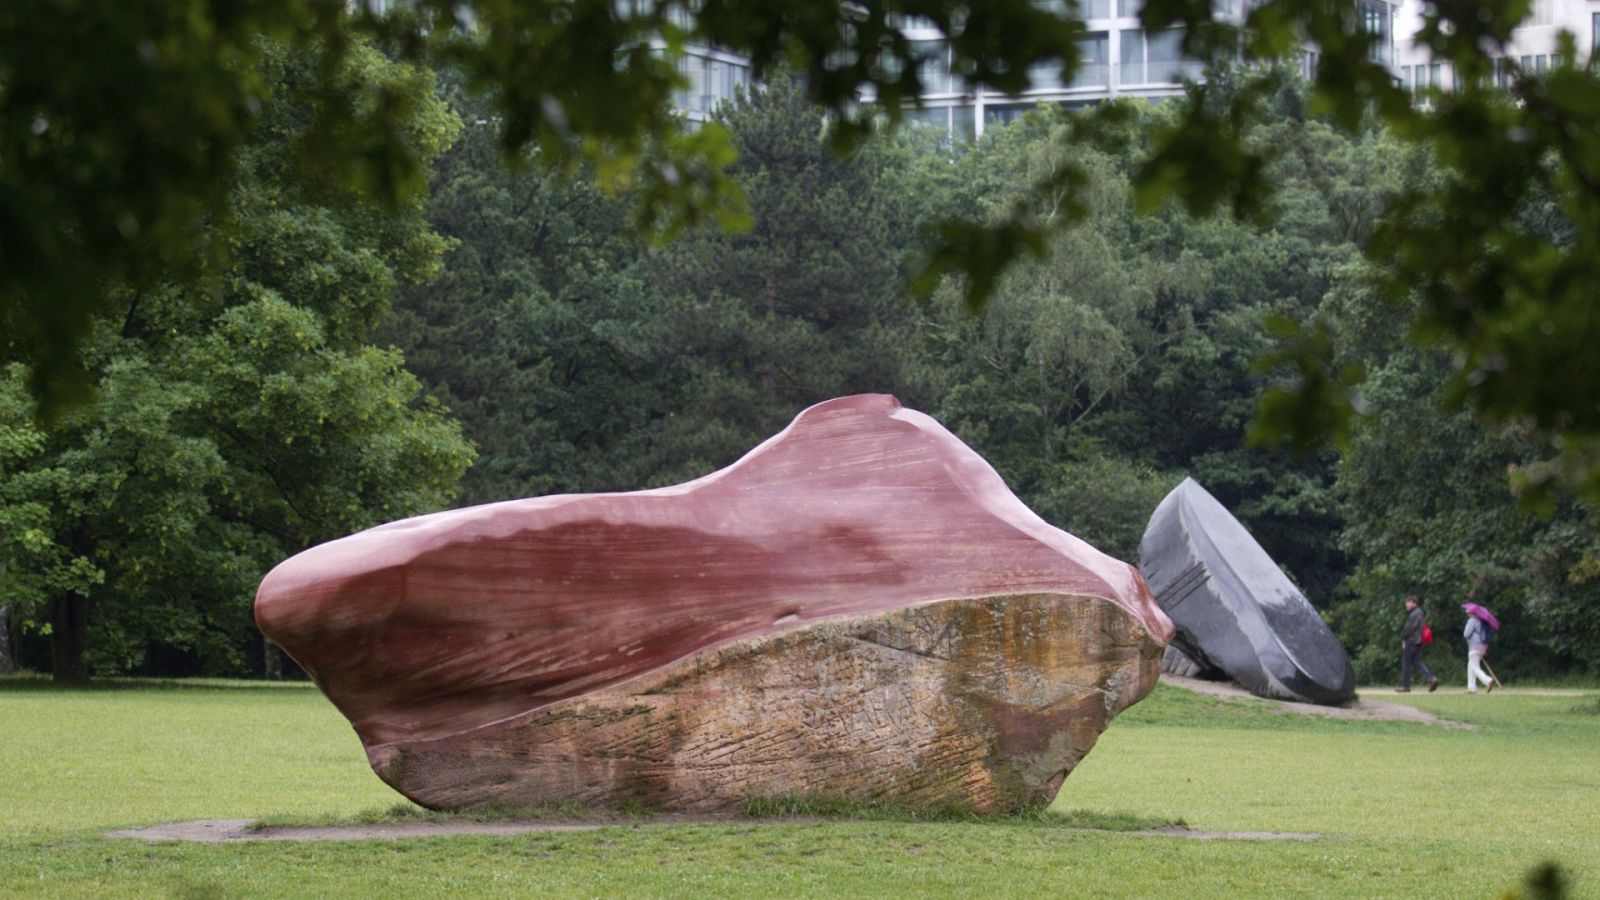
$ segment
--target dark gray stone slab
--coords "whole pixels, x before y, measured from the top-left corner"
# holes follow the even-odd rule
[[[1222,675],[1261,697],[1329,704],[1342,703],[1354,697],[1355,679],[1347,654],[1310,603],[1238,521],[1195,481],[1186,478],[1155,510],[1140,546],[1140,568],[1161,607],[1177,626],[1172,644],[1198,668],[1199,677]]]

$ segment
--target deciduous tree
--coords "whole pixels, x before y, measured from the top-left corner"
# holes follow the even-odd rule
[[[396,282],[429,277],[436,268],[443,241],[426,228],[417,199],[386,213],[358,203],[285,162],[292,147],[325,116],[292,87],[319,64],[314,54],[266,46],[257,75],[283,92],[267,94],[211,238],[227,245],[224,261],[201,281],[125,285],[110,292],[119,315],[100,319],[79,352],[97,387],[95,401],[69,408],[47,429],[32,423],[23,391],[24,368],[12,363],[0,384],[0,556],[9,560],[0,598],[51,637],[54,676],[66,680],[138,668],[153,648],[185,655],[194,671],[233,673],[251,669],[250,604],[260,575],[287,554],[358,528],[442,506],[471,457],[470,447],[401,365],[400,355],[365,344]],[[407,83],[415,89],[405,137],[423,160],[446,147],[458,124],[432,95],[430,79],[366,48],[344,55],[338,78],[365,85]],[[322,102],[369,95],[354,89]]]
[[[1149,0],[1139,14],[1145,29],[1183,28],[1188,53],[1214,62],[1279,60],[1311,47],[1318,57],[1309,108],[1354,132],[1369,113],[1436,157],[1446,173],[1439,191],[1406,193],[1370,247],[1391,295],[1419,291],[1415,336],[1452,350],[1451,398],[1501,421],[1527,417],[1555,456],[1534,478],[1600,493],[1600,403],[1581,386],[1600,379],[1570,377],[1600,364],[1592,309],[1600,279],[1600,135],[1591,126],[1600,80],[1569,42],[1554,73],[1520,73],[1510,101],[1487,84],[1531,6],[1523,0],[1425,5],[1421,41],[1455,73],[1460,89],[1418,107],[1379,60],[1354,4],[1283,0],[1249,4],[1242,21],[1220,17],[1212,0]],[[338,61],[350,45],[341,0],[162,2],[137,7],[12,3],[0,16],[0,222],[0,324],[30,351],[34,389],[47,400],[70,393],[76,345],[113,283],[169,281],[205,255],[202,225],[223,206],[232,168],[265,92],[253,69],[262,34],[314,49],[323,58],[305,84],[312,94],[339,93]],[[723,46],[748,57],[757,80],[786,64],[801,73],[808,96],[833,116],[835,145],[847,148],[885,113],[892,121],[921,90],[919,51],[900,29],[907,15],[929,20],[949,36],[951,64],[967,83],[1011,94],[1027,86],[1030,70],[1055,64],[1068,77],[1079,67],[1080,6],[1014,0],[973,5],[934,0],[772,2],[768,0],[476,2],[421,0],[388,17],[356,12],[352,21],[408,57],[449,60],[477,87],[494,87],[504,146],[514,154],[531,145],[554,164],[591,163],[602,182],[639,184],[642,218],[669,231],[705,219],[742,222],[726,133],[717,127],[681,132],[670,114],[675,55],[689,42]],[[1281,95],[1281,72],[1267,70],[1194,88],[1176,119],[1158,132],[1132,183],[1146,210],[1176,195],[1193,211],[1259,216],[1270,204],[1274,148],[1246,138],[1258,110]],[[376,84],[355,116],[329,115],[303,133],[296,157],[395,202],[420,190],[422,166],[399,132],[409,95],[401,86]],[[1347,377],[1321,372],[1327,355],[1314,340],[1294,342],[1281,355],[1301,377],[1303,390],[1269,395],[1261,439],[1297,430],[1300,445],[1346,430],[1352,411]],[[1036,221],[1025,203],[1012,217],[945,228],[928,272],[963,271],[976,301],[986,297],[997,273],[1043,240],[1055,223]],[[1568,226],[1560,240],[1527,225],[1519,212],[1544,197]],[[1072,168],[1049,172],[1032,190],[1045,196],[1080,179]],[[1072,140],[1096,139],[1103,115],[1074,130]],[[861,105],[863,91],[882,105]]]

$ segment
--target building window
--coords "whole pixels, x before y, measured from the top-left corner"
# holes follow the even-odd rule
[[[1118,16],[1122,18],[1135,18],[1139,16],[1144,4],[1144,0],[1117,0]]]
[[[1193,75],[1193,67],[1182,55],[1183,32],[1180,28],[1147,33],[1148,78],[1151,83],[1174,83]]]
[[[934,128],[948,137],[950,128],[949,123],[949,110],[945,108],[922,109],[908,108],[903,111],[904,120],[913,125]]]
[[[704,84],[704,59],[696,56],[684,56],[676,60],[675,65],[679,74],[683,76],[688,84],[687,90],[678,94],[677,105],[681,108],[695,112],[706,112]]]
[[[1075,88],[1092,87],[1105,87],[1109,85],[1110,73],[1108,32],[1096,32],[1077,39],[1076,43],[1080,58],[1080,66],[1070,85]]]
[[[950,73],[948,43],[942,40],[914,41],[910,42],[913,55],[920,60],[919,73],[923,93],[947,93],[953,90]]]
[[[984,108],[984,124],[986,133],[993,128],[1007,125],[1018,120],[1035,106],[1028,104],[1018,104],[1002,105],[986,104]]]
[[[1062,87],[1061,74],[1061,67],[1059,61],[1051,60],[1032,65],[1028,69],[1028,90],[1035,91],[1055,90]],[[1074,87],[1078,79],[1074,78]],[[1080,70],[1079,77],[1083,74]]]
[[[1138,28],[1120,31],[1120,62],[1119,83],[1125,85],[1136,85],[1148,83],[1145,69],[1146,56],[1143,31]]]
[[[1364,29],[1373,41],[1368,48],[1369,59],[1387,64],[1392,62],[1391,20],[1390,5],[1382,0],[1362,0],[1360,7]]]
[[[732,100],[740,88],[749,88],[749,70],[747,66],[694,55],[687,55],[676,60],[675,67],[688,83],[688,90],[675,92],[675,103],[679,108],[696,113],[711,113],[720,102]]]
[[[953,140],[967,142],[974,140],[976,136],[976,120],[975,109],[969,106],[951,108],[951,135]]]

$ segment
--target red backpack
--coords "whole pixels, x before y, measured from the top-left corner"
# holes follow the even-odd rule
[[[1421,644],[1426,645],[1431,644],[1434,639],[1433,632],[1430,625],[1425,622],[1422,628],[1421,635]]]

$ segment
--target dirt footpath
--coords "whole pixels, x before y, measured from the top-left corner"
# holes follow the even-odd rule
[[[1453,728],[1475,730],[1476,726],[1441,718],[1423,710],[1405,704],[1375,699],[1370,695],[1381,692],[1370,690],[1344,706],[1326,706],[1317,704],[1263,699],[1255,696],[1232,682],[1219,682],[1165,674],[1160,675],[1161,682],[1197,693],[1220,698],[1249,700],[1264,704],[1276,712],[1334,718],[1379,721],[1399,721]]]

